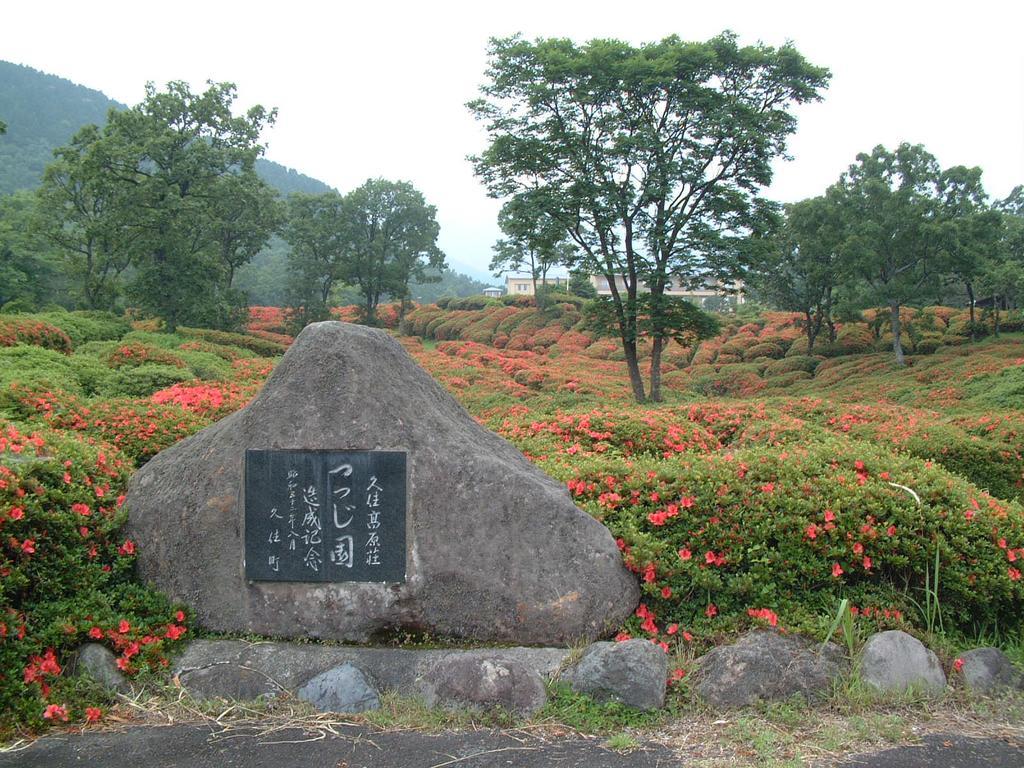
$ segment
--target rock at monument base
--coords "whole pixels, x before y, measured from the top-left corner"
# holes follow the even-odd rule
[[[439,661],[426,671],[417,682],[417,690],[428,707],[465,708],[476,710],[493,710],[497,708],[524,717],[529,717],[544,706],[547,700],[545,685],[539,674],[516,661],[481,659],[461,654],[454,654]]]
[[[946,678],[936,655],[915,638],[899,630],[889,630],[872,635],[866,642],[861,652],[860,663],[861,678],[870,687],[880,692],[902,693],[911,689],[931,694],[938,694],[944,691],[947,683]]]
[[[965,687],[969,690],[979,693],[989,693],[1021,687],[1024,679],[1006,655],[999,648],[985,647],[971,650],[960,655],[963,662],[960,672],[963,676]]]
[[[244,701],[273,697],[285,691],[275,680],[261,670],[241,664],[223,663],[188,671],[179,675],[179,683],[196,699],[222,699]]]
[[[194,608],[199,625],[222,631],[364,642],[397,630],[424,631],[436,636],[532,644],[562,644],[609,635],[630,615],[640,598],[636,578],[627,571],[609,531],[574,505],[565,487],[538,471],[510,444],[482,427],[383,331],[327,321],[304,328],[262,390],[247,407],[157,455],[134,475],[128,493],[128,533],[138,544],[137,570],[143,579]],[[406,581],[397,583],[248,581],[244,569],[243,459],[246,449],[357,450],[401,451],[407,453]]]
[[[733,644],[717,647],[698,660],[698,671],[695,676],[695,689],[702,699],[715,707],[743,707],[762,701],[784,700],[798,693],[809,699],[827,695],[831,691],[834,680],[846,671],[848,664],[841,649],[830,642],[823,650],[820,645],[799,637],[766,630],[755,630],[746,634]]]
[[[318,712],[331,712],[355,714],[380,708],[379,693],[370,685],[361,671],[352,664],[346,663],[315,676],[297,691],[297,698],[311,703]]]
[[[643,639],[633,639],[622,642],[597,642],[588,647],[579,661],[562,675],[576,692],[586,694],[599,701],[616,701],[644,711],[664,707],[668,670],[667,654],[659,647]]]
[[[131,690],[130,682],[117,667],[116,658],[112,651],[99,643],[86,643],[79,649],[76,670],[87,673],[96,681],[106,688],[121,693],[126,693]]]

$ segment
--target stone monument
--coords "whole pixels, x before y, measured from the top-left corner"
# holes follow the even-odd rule
[[[304,328],[256,398],[247,407],[157,455],[134,475],[128,492],[129,534],[137,541],[139,576],[195,609],[199,624],[213,630],[364,642],[406,630],[443,637],[531,644],[558,644],[601,637],[618,627],[638,604],[637,580],[626,570],[608,529],[575,506],[565,488],[536,469],[512,445],[482,427],[383,331],[337,322],[322,322]]]

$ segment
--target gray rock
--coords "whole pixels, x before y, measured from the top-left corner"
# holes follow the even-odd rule
[[[496,660],[460,654],[452,654],[432,665],[417,682],[417,691],[429,707],[466,708],[477,710],[490,710],[498,708],[527,718],[543,707],[547,700],[544,682],[536,672],[514,660]]]
[[[943,692],[946,686],[946,677],[935,654],[924,646],[919,640],[900,630],[889,630],[872,635],[865,643],[860,658],[861,677],[866,684],[880,692],[904,692],[911,688],[926,693],[937,694]]]
[[[999,648],[983,647],[964,652],[960,657],[963,661],[961,671],[965,685],[969,690],[980,693],[989,693],[1004,689],[1019,687],[1024,680],[1007,656]]]
[[[645,640],[635,639],[622,642],[598,642],[588,647],[579,661],[561,675],[575,691],[586,694],[600,701],[617,701],[637,709],[650,710],[664,707],[668,669],[667,655],[657,646]]]
[[[211,629],[286,637],[328,638],[364,642],[381,633],[405,628],[441,636],[554,645],[606,635],[630,615],[640,596],[635,578],[626,570],[609,531],[574,505],[566,489],[531,465],[513,446],[480,426],[385,332],[336,322],[312,324],[301,333],[255,400],[242,410],[157,455],[134,475],[128,492],[129,534],[137,541],[140,577],[194,608],[200,624]],[[248,582],[243,571],[241,472],[246,449],[398,449],[408,453],[407,580],[401,584]]]
[[[380,708],[379,693],[369,684],[361,671],[351,664],[347,663],[318,674],[298,690],[297,697],[301,700],[310,702],[318,712],[358,713]]]
[[[76,669],[80,672],[85,672],[100,684],[109,689],[121,693],[129,692],[131,688],[129,681],[117,667],[116,658],[112,651],[99,643],[88,643],[79,648]]]
[[[767,630],[753,630],[732,644],[715,648],[698,660],[694,687],[703,700],[716,707],[736,707],[747,706],[758,701],[784,700],[800,693],[808,700],[827,695],[832,689],[833,681],[849,668],[843,650],[831,643],[825,646],[800,637]]]
[[[283,692],[284,688],[271,677],[262,671],[242,664],[220,663],[201,668],[189,670],[178,675],[179,684],[196,699],[214,699],[219,698],[231,700],[244,701],[273,697]]]

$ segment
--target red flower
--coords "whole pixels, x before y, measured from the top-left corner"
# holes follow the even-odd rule
[[[960,672],[964,664],[964,660],[961,658],[957,658],[953,664],[953,670],[956,672]]]
[[[122,620],[119,622],[118,629],[119,633],[124,634],[130,631],[131,627],[129,622],[126,620]]]
[[[817,533],[817,526],[812,523],[805,528],[805,533],[806,537],[812,540],[816,539]]]
[[[76,503],[71,506],[72,511],[83,516],[87,516],[91,515],[91,510],[89,506],[83,503]]]
[[[97,707],[87,707],[85,711],[85,718],[87,723],[96,722],[101,719],[103,713],[101,709]]]
[[[1021,573],[1018,569],[1011,566],[1008,569],[1008,575],[1011,580],[1016,581],[1021,579]]]
[[[840,577],[844,572],[844,571],[838,562],[833,564],[832,571],[832,577],[836,578]]]
[[[825,510],[824,514],[824,518],[826,522],[833,522],[836,518],[835,514],[830,510]]]
[[[185,627],[174,625],[169,625],[165,635],[169,640],[176,640],[188,631]]]
[[[57,704],[51,704],[46,707],[43,714],[43,718],[46,719],[66,721],[68,720],[68,715],[65,707]]]
[[[97,639],[103,639],[103,630],[96,625],[89,630],[88,634],[90,638]]]
[[[31,539],[27,539],[22,542],[21,546],[21,550],[27,554],[31,554],[36,552],[35,545],[35,540]]]
[[[134,554],[136,550],[134,542],[127,538],[122,545],[118,549],[118,553],[123,556],[129,556]]]
[[[673,623],[666,629],[666,634],[671,635],[675,635],[678,631],[678,624]]]
[[[705,614],[708,618],[712,618],[717,615],[718,611],[717,606],[713,603],[706,606]]]
[[[10,519],[14,520],[18,520],[24,518],[24,510],[20,507],[13,507],[9,512]]]
[[[687,561],[691,559],[692,555],[691,551],[687,548],[683,548],[678,551],[679,558],[683,561]]]
[[[672,594],[672,591],[670,587],[667,586],[662,588],[661,593],[662,597],[666,599],[670,598]]]
[[[179,623],[183,623],[186,617],[183,611],[180,610],[175,613],[175,618]]]
[[[768,494],[772,494],[775,489],[774,483],[769,482],[761,486],[761,492]]]

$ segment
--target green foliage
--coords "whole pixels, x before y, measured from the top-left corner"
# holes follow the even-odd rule
[[[96,357],[86,354],[60,354],[51,350],[31,346],[22,345],[9,348],[0,348],[0,392],[15,382],[26,386],[50,388],[78,395],[110,395],[119,392],[118,377],[105,362]]]
[[[147,363],[137,367],[120,369],[114,377],[112,394],[133,397],[141,397],[148,396],[159,390],[166,388],[176,383],[190,381],[195,378],[189,370],[175,366]]]
[[[130,332],[131,326],[128,320],[123,316],[101,311],[76,311],[74,312],[44,312],[37,315],[38,318],[59,328],[67,334],[76,348],[85,343],[94,341],[117,340]]]
[[[585,734],[611,734],[626,728],[653,727],[665,721],[669,716],[667,710],[641,711],[618,702],[599,702],[584,694],[575,693],[567,683],[555,682],[549,685],[549,700],[535,718],[542,721],[547,720],[558,722]]]

